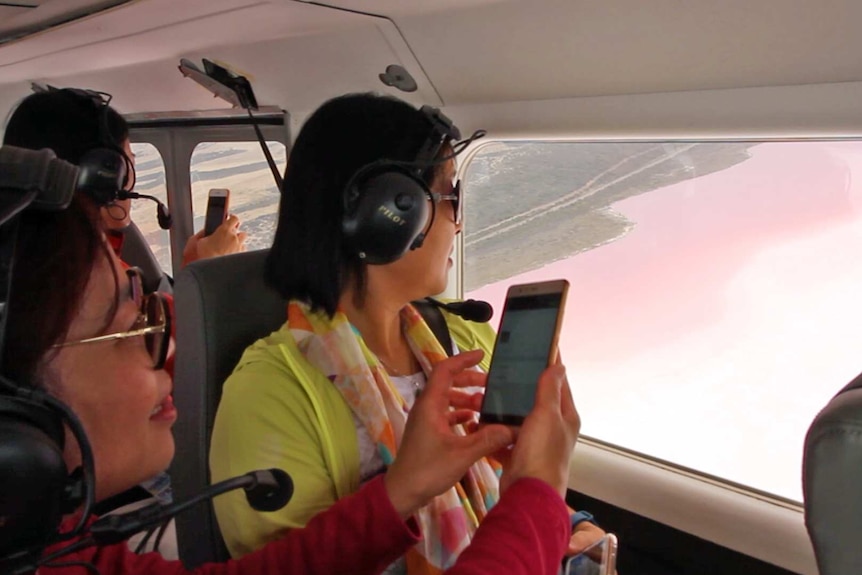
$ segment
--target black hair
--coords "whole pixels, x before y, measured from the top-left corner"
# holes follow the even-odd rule
[[[342,235],[345,187],[353,175],[364,166],[377,160],[413,161],[433,128],[427,118],[416,108],[396,98],[369,93],[344,95],[327,101],[308,118],[297,137],[287,163],[274,242],[266,262],[265,279],[284,298],[305,301],[314,311],[324,310],[331,318],[337,309],[339,298],[349,282],[353,282],[360,297],[364,290],[366,265],[344,242]],[[441,168],[439,164],[426,171],[422,178],[429,186]]]
[[[53,150],[57,157],[77,165],[88,151],[105,146],[120,147],[129,136],[128,124],[122,116],[109,106],[107,110],[107,135],[102,135],[100,126],[104,112],[100,101],[74,90],[62,89],[31,94],[20,102],[9,118],[5,130],[3,144],[36,150],[46,148]],[[104,142],[106,136],[111,140]]]

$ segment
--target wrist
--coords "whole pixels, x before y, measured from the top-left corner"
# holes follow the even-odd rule
[[[579,523],[588,522],[597,525],[593,515],[586,511],[578,511],[570,514],[570,521],[572,530],[574,530]]]
[[[384,487],[391,504],[400,517],[405,521],[423,506],[425,502],[423,498],[417,494],[412,492],[411,488],[404,486],[410,483],[401,481],[394,477],[390,470],[384,476]]]

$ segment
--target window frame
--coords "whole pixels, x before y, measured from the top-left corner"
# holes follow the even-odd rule
[[[244,110],[241,115],[231,115],[224,117],[200,117],[187,115],[160,117],[127,118],[129,122],[130,142],[135,143],[148,143],[153,145],[161,155],[165,166],[165,182],[169,207],[174,222],[169,232],[170,237],[171,259],[175,270],[181,269],[183,250],[189,237],[194,234],[194,217],[191,192],[191,157],[198,144],[208,142],[257,142],[257,136]],[[262,113],[254,115],[265,140],[282,142],[290,154],[290,115],[284,111]]]

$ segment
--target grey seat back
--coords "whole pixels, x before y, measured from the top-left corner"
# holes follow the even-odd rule
[[[806,436],[803,463],[803,484],[806,526],[813,545],[820,575],[849,575],[862,573],[862,547],[859,542],[862,531],[862,373],[827,404],[814,420]]]
[[[214,417],[221,395],[222,386],[248,345],[279,328],[286,319],[286,302],[263,282],[263,268],[268,249],[194,262],[182,270],[177,276],[174,289],[177,327],[177,342],[173,398],[180,415],[174,427],[176,454],[170,471],[176,500],[181,501],[200,493],[209,483],[208,455]],[[222,561],[229,558],[209,502],[197,506],[176,517],[179,556],[189,568],[211,561]]]
[[[131,265],[141,269],[144,286],[147,292],[156,291],[164,293],[172,293],[173,289],[168,277],[163,271],[150,246],[135,223],[131,222],[123,231],[124,238],[122,248],[121,259]]]

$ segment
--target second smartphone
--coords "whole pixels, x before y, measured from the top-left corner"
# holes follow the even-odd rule
[[[555,359],[564,306],[569,284],[567,280],[562,279],[550,281],[510,286],[508,291],[488,375],[480,417],[481,422],[520,425],[534,406],[536,390],[539,376]]]
[[[224,222],[228,215],[230,190],[226,189],[211,189],[209,192],[205,220],[205,236],[209,236]]]
[[[616,575],[616,560],[618,545],[617,537],[612,533],[608,533],[597,542],[586,549],[581,553],[566,560],[563,575]]]

